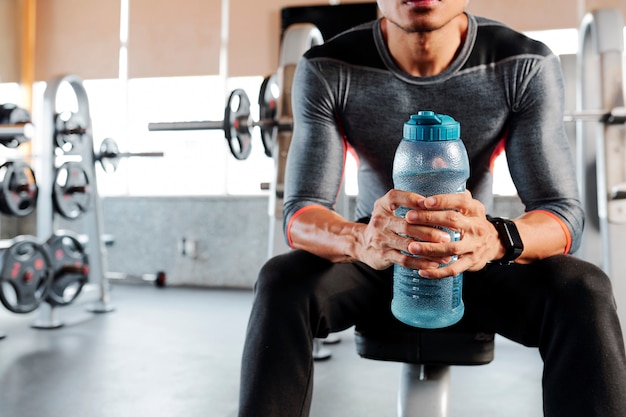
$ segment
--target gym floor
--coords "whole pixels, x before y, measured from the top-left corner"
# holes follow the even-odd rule
[[[65,325],[56,330],[40,330],[30,327],[38,317],[38,312],[20,315],[0,309],[0,329],[7,337],[0,342],[0,414],[4,417],[173,417],[235,417],[237,412],[240,358],[252,295],[251,291],[174,287],[160,289],[148,285],[114,284],[110,293],[115,312],[101,314],[87,313],[85,304],[72,305],[58,309],[58,317]],[[537,351],[497,337],[495,361],[481,367],[456,367],[452,369],[450,417],[541,417],[541,361]],[[356,354],[352,329],[339,334],[340,343],[327,346],[332,352],[331,360],[316,362],[314,395],[311,417],[393,416],[401,364],[362,359]]]

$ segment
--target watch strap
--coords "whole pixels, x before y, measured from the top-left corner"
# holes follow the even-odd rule
[[[515,223],[509,219],[498,217],[492,217],[487,214],[487,220],[493,224],[497,231],[500,239],[506,251],[504,256],[500,259],[492,261],[490,262],[502,265],[507,265],[512,263],[523,253],[524,246]]]

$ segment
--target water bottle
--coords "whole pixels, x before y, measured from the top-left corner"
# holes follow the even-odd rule
[[[393,166],[393,178],[394,188],[417,193],[423,196],[464,192],[469,173],[469,161],[465,147],[460,137],[460,124],[451,117],[429,111],[420,111],[404,123],[403,138],[396,151]],[[456,276],[439,279],[430,279],[422,278],[417,271],[398,265],[394,265],[393,297],[391,307],[392,312],[397,319],[406,324],[421,328],[439,328],[449,326],[459,321],[465,312],[462,297],[462,273]],[[452,241],[458,241],[460,237],[459,233],[445,228],[439,227],[449,233]],[[404,217],[409,209],[401,207],[395,211],[396,216]],[[456,256],[451,261],[456,261]]]

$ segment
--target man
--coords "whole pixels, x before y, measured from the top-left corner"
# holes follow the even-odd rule
[[[623,342],[609,279],[597,268],[569,255],[579,247],[583,221],[568,143],[563,126],[563,85],[558,59],[543,45],[529,39],[499,23],[465,14],[466,0],[378,0],[382,19],[353,29],[308,52],[298,65],[293,87],[294,132],[288,160],[284,214],[286,238],[294,251],[271,259],[260,272],[242,360],[240,416],[308,416],[313,382],[312,339],[372,320],[400,327],[389,311],[393,263],[419,270],[422,277],[436,279],[464,272],[465,317],[454,327],[495,332],[525,345],[538,347],[544,362],[544,412],[546,416],[616,417],[626,415],[626,364]],[[450,115],[460,122],[471,165],[468,193],[427,197],[392,189],[391,166],[404,121],[421,109]],[[486,218],[492,208],[490,161],[501,143],[505,145],[510,171],[526,212],[514,221],[524,246],[521,252],[501,239],[494,225]],[[359,158],[359,190],[356,212],[359,222],[349,222],[332,210],[342,180],[345,152],[351,147]],[[454,243],[436,225],[459,231],[462,239]],[[404,218],[394,217],[394,209],[402,205],[413,209]],[[451,256],[459,260],[439,269]]]

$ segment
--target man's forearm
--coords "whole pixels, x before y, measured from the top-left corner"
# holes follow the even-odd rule
[[[560,254],[566,253],[570,245],[568,237],[569,233],[564,225],[561,221],[557,220],[556,216],[540,210],[527,212],[515,220],[521,238],[524,244],[524,250],[521,256],[517,260],[518,263],[529,263],[541,259]]]
[[[302,249],[334,262],[343,263],[356,261],[355,252],[358,233],[354,233],[356,229],[365,227],[365,225],[348,221],[338,214],[332,211],[320,206],[296,214],[287,231],[291,245],[295,249]]]

